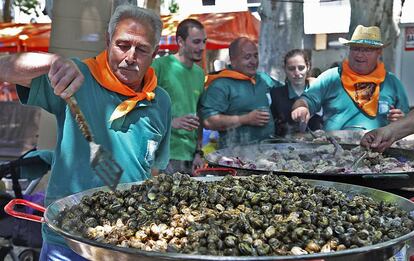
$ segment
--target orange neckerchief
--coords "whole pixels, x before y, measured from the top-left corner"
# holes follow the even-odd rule
[[[386,74],[385,66],[382,62],[378,62],[375,70],[368,75],[360,75],[351,70],[348,60],[345,60],[342,65],[342,69],[341,80],[345,90],[348,94],[359,107],[367,114],[372,117],[376,117],[378,109],[378,104],[380,88],[380,84],[384,81]]]
[[[224,69],[217,74],[209,75],[208,76],[206,80],[204,85],[206,89],[210,84],[211,82],[219,78],[230,78],[240,80],[247,80],[251,81],[254,86],[256,83],[256,79],[255,81],[254,77],[250,77],[234,70]]]
[[[137,103],[142,100],[146,99],[149,101],[154,99],[155,95],[153,91],[157,86],[157,79],[153,68],[149,67],[143,79],[144,85],[141,92],[137,92],[132,89],[118,80],[118,79],[112,72],[108,64],[107,51],[105,50],[98,55],[94,58],[88,58],[83,61],[87,65],[93,76],[98,83],[105,88],[109,90],[132,98],[126,100],[119,104],[114,111],[111,116],[109,121],[112,121],[121,117],[125,115],[129,112],[134,109]]]

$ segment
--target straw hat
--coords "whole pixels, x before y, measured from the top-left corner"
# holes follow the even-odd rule
[[[348,46],[350,45],[354,45],[370,47],[375,48],[383,48],[389,45],[382,42],[380,28],[376,26],[367,27],[360,25],[358,25],[355,30],[352,36],[351,40],[348,40],[343,38],[339,38],[338,41],[343,44]]]

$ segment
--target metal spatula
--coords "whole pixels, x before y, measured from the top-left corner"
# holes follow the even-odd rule
[[[325,135],[327,139],[330,143],[334,145],[335,149],[334,150],[334,156],[336,156],[341,155],[344,151],[344,149],[342,147],[335,138],[325,132]]]
[[[364,151],[360,156],[356,157],[354,161],[352,163],[350,168],[352,171],[356,171],[362,160],[366,158],[368,155],[368,151]]]
[[[76,100],[73,96],[66,99],[66,101],[81,131],[83,135],[88,142],[90,147],[90,162],[91,166],[94,171],[104,182],[112,191],[115,191],[118,184],[123,171],[119,164],[115,161],[110,152],[103,148],[103,146],[95,143],[93,139],[93,136],[87,123],[85,118],[78,105]]]

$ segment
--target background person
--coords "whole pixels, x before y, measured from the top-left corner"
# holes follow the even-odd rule
[[[261,72],[257,72],[258,62],[258,52],[256,44],[246,37],[241,37],[233,41],[229,47],[229,53],[231,65],[230,69],[226,69],[215,75],[210,75],[206,83],[207,88],[202,97],[201,102],[201,114],[206,128],[219,131],[219,148],[249,143],[268,138],[274,133],[274,126],[269,108],[270,100],[270,89],[279,84],[266,74]]]
[[[340,67],[330,69],[321,74],[310,87],[294,104],[292,108],[292,120],[308,122],[308,119],[323,107],[324,119],[324,129],[329,131],[348,129],[357,127],[369,130],[384,126],[393,121],[403,118],[409,109],[407,96],[404,87],[394,74],[387,72],[384,65],[379,59],[385,46],[381,40],[380,30],[377,26],[367,27],[359,25],[355,30],[350,41],[340,38],[341,42],[350,47],[348,59],[344,60]]]
[[[300,132],[299,124],[291,119],[291,109],[293,104],[305,90],[309,87],[308,74],[311,68],[311,62],[306,52],[302,49],[292,49],[284,56],[284,68],[286,76],[285,85],[278,88],[274,88],[270,91],[272,102],[271,106],[270,106],[274,121],[276,122],[275,126],[275,135],[280,136],[284,136],[291,133]],[[308,123],[311,130],[322,129],[322,118],[320,114],[316,114],[311,117]]]
[[[153,61],[152,67],[155,69],[159,84],[167,91],[170,96],[172,105],[172,127],[170,145],[170,160],[165,172],[169,174],[178,172],[191,174],[195,169],[203,166],[204,162],[202,158],[202,129],[197,112],[197,108],[200,97],[204,89],[204,82],[205,76],[202,68],[196,64],[202,60],[206,42],[206,34],[203,26],[199,21],[192,19],[185,19],[178,25],[176,33],[176,38],[179,49],[177,53],[162,57]]]
[[[22,103],[41,107],[55,115],[57,122],[57,143],[45,200],[46,206],[58,199],[92,188],[103,186],[103,181],[91,170],[89,145],[82,134],[64,99],[74,95],[93,133],[95,142],[110,150],[114,158],[122,167],[124,171],[121,177],[120,183],[140,181],[151,177],[151,169],[164,169],[168,163],[170,127],[171,122],[170,101],[167,93],[157,86],[157,81],[153,69],[149,67],[157,51],[162,25],[160,17],[151,11],[134,6],[117,6],[109,22],[107,44],[107,49],[94,58],[87,59],[83,62],[77,59],[66,59],[51,53],[23,53],[0,57],[0,80],[18,84],[17,89]],[[67,247],[64,239],[56,234],[45,225],[42,226],[43,242],[40,260],[86,260]]]

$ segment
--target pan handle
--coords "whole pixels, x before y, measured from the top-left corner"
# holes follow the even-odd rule
[[[199,168],[194,171],[193,176],[196,177],[203,176],[202,172],[219,172],[226,173],[226,172],[233,176],[235,176],[237,175],[237,171],[235,169],[229,168]]]
[[[367,179],[401,179],[406,180],[410,178],[409,175],[405,174],[371,174],[369,175],[363,175],[362,178]]]
[[[43,217],[31,214],[21,212],[14,210],[14,206],[19,205],[23,205],[34,209],[44,213],[46,209],[42,206],[26,200],[22,199],[12,199],[4,208],[5,212],[10,215],[17,218],[24,219],[41,223],[45,222]]]

